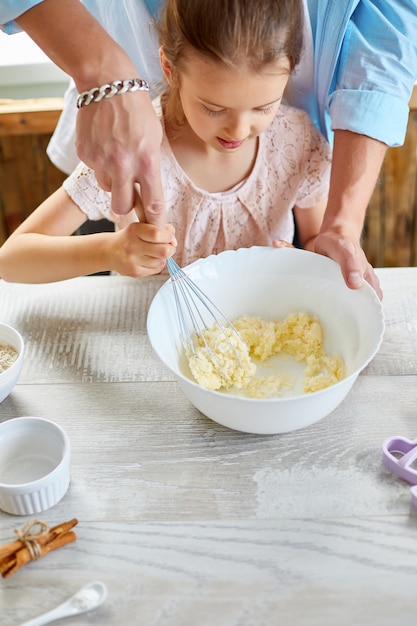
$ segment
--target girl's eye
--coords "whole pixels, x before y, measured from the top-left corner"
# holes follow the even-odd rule
[[[216,110],[211,109],[203,105],[203,108],[206,113],[210,116],[216,116],[222,114],[224,111],[224,109]],[[256,109],[256,111],[262,114],[267,115],[273,112],[275,106],[271,105],[270,106],[263,108]]]
[[[215,116],[220,114],[224,110],[214,110],[207,108],[209,107],[203,106],[204,109],[207,114],[211,116]]]
[[[259,112],[265,115],[266,115],[270,114],[273,110],[273,106],[272,105],[265,108],[259,109],[257,109],[258,111]]]

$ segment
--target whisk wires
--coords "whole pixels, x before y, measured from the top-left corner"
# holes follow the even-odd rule
[[[230,321],[217,306],[179,266],[173,259],[169,258],[166,263],[170,275],[178,317],[181,339],[188,358],[196,353],[195,340],[203,342],[214,365],[218,368],[217,360],[205,336],[204,330],[208,330],[212,326],[217,325],[231,347],[240,366],[240,358],[230,338],[228,330],[236,334],[237,338],[242,341],[238,332]],[[211,320],[210,327],[206,321],[207,317]],[[187,325],[186,316],[189,321]]]

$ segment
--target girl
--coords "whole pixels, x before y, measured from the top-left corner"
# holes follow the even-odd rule
[[[299,61],[302,49],[302,8],[300,0],[211,0],[208,12],[206,0],[168,0],[157,27],[160,45],[160,62],[167,84],[154,104],[164,128],[161,168],[169,225],[163,229],[137,220],[143,213],[139,205],[127,215],[112,214],[110,194],[100,188],[91,169],[81,163],[60,189],[39,206],[9,238],[0,250],[0,276],[8,281],[31,282],[48,282],[109,270],[136,278],[161,272],[167,258],[174,254],[180,266],[221,250],[258,245],[290,245],[294,237],[293,207],[300,243],[305,248],[312,249],[322,221],[329,184],[330,148],[302,111],[280,105],[290,75]],[[75,237],[69,236],[87,219],[100,219],[104,217],[115,222],[116,231]]]

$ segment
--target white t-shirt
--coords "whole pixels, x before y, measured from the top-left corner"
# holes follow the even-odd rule
[[[308,9],[307,0],[303,0],[304,18],[304,26],[303,30],[304,46],[300,62],[293,73],[289,82],[286,95],[290,104],[296,107],[306,109],[303,105],[304,100],[310,98],[314,88],[314,55],[312,31]]]

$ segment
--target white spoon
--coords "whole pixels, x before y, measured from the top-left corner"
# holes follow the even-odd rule
[[[95,581],[86,585],[60,605],[53,609],[47,612],[21,624],[20,626],[40,626],[66,617],[75,616],[87,612],[96,608],[107,598],[107,588],[105,584],[99,581]]]

